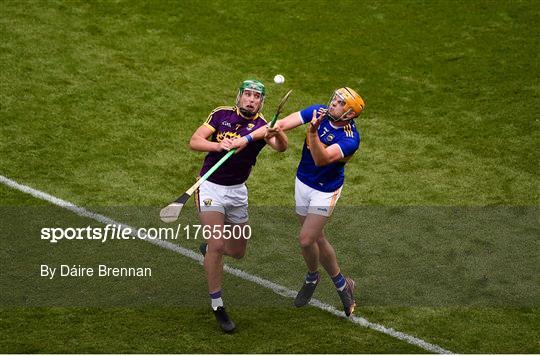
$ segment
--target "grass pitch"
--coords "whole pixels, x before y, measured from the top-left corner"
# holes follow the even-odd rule
[[[368,106],[357,123],[363,137],[361,149],[347,167],[345,188],[327,233],[336,248],[344,271],[352,273],[361,284],[359,315],[458,353],[540,353],[538,304],[539,164],[539,72],[538,41],[540,5],[533,1],[399,1],[364,3],[346,0],[338,3],[285,1],[274,3],[217,1],[199,2],[126,2],[5,1],[0,6],[0,115],[1,121],[0,174],[135,226],[154,225],[152,211],[167,203],[193,184],[204,156],[186,148],[190,136],[215,106],[233,104],[239,82],[252,76],[265,82],[269,92],[264,111],[269,118],[286,89],[295,89],[285,111],[292,112],[313,103],[326,103],[333,89],[346,85],[358,89]],[[412,353],[424,350],[357,326],[313,308],[294,310],[290,302],[263,288],[227,275],[225,279],[226,302],[240,327],[237,335],[220,335],[208,310],[203,270],[198,264],[142,242],[125,244],[48,244],[38,239],[40,227],[96,224],[2,186],[2,297],[0,351],[5,352],[141,352]],[[248,183],[254,233],[245,261],[227,261],[233,265],[296,290],[305,268],[297,247],[293,197],[294,174],[305,132],[299,129],[289,133],[290,149],[281,155],[265,148]],[[141,284],[116,280],[56,281],[50,284],[37,277],[39,263],[115,263],[151,263],[157,275]],[[317,298],[338,307],[337,298],[327,278],[317,290]],[[270,80],[279,72],[287,78],[283,86],[275,86]],[[192,209],[185,212],[183,223],[197,223]],[[199,241],[181,241],[177,243],[195,250]]]

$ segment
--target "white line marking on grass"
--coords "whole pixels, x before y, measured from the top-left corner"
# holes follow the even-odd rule
[[[128,225],[120,223],[106,216],[87,210],[72,203],[53,196],[25,185],[20,184],[6,177],[0,175],[0,182],[8,186],[71,211],[80,216],[89,218],[104,224],[114,224],[123,228],[129,228],[134,235],[138,230]],[[419,347],[430,352],[442,354],[451,354],[452,352],[434,344],[429,343],[421,339],[369,321],[364,318],[356,316],[353,316],[347,319],[354,323],[373,330],[377,331]],[[236,268],[225,265],[224,270],[230,274],[240,278],[254,283],[271,290],[277,294],[289,298],[294,298],[297,292],[268,280],[248,273]],[[204,258],[198,253],[166,241],[161,240],[145,239],[145,241],[180,254],[202,263]],[[344,313],[330,305],[313,298],[310,304],[320,309],[340,317],[345,317]]]

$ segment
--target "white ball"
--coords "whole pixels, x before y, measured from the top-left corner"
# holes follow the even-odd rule
[[[276,74],[274,78],[274,82],[277,84],[283,84],[285,80],[284,76],[280,74]]]

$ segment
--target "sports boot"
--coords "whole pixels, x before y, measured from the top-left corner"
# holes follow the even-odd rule
[[[230,319],[223,306],[219,306],[216,310],[212,310],[218,323],[220,327],[224,332],[229,333],[234,331],[235,329],[235,323]]]
[[[344,311],[348,318],[354,311],[356,304],[354,299],[353,292],[355,288],[355,281],[348,277],[347,276],[345,288],[341,291],[338,290],[338,294],[340,298],[343,305]]]
[[[318,284],[320,280],[320,276],[318,273],[316,282],[315,283],[309,282],[304,281],[304,282],[294,301],[294,305],[297,307],[301,307],[306,305],[307,304],[308,304],[311,299],[315,289]]]

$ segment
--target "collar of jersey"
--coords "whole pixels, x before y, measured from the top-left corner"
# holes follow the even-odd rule
[[[350,125],[353,121],[354,120],[350,120],[348,124],[343,126],[334,126],[331,120],[327,118],[328,121],[331,127],[335,129],[343,129],[348,125]]]

